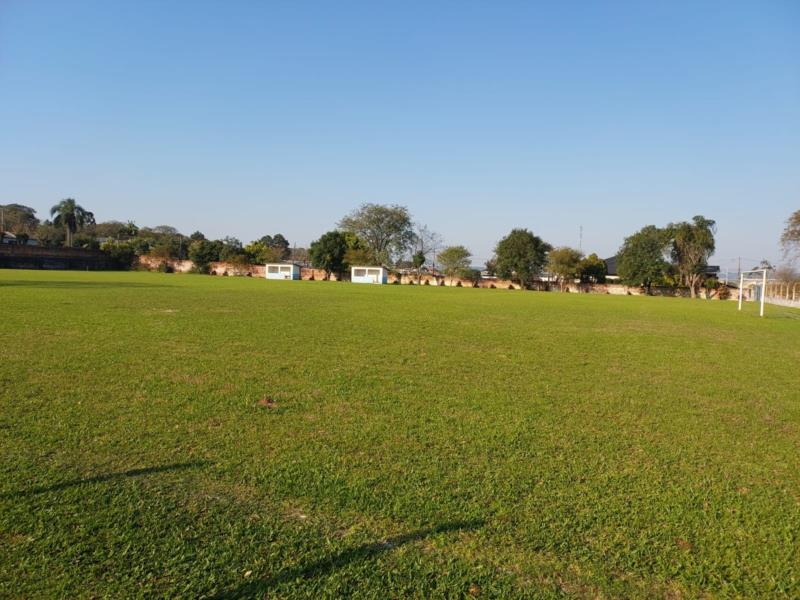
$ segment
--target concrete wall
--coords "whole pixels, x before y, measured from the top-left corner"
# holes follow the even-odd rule
[[[424,274],[418,279],[416,274],[405,274],[389,273],[385,283],[399,285],[419,285],[453,287],[513,290],[520,290],[519,284],[509,280],[499,279],[481,279],[477,281]],[[645,290],[636,286],[632,287],[617,283],[595,284],[580,284],[573,283],[565,286],[563,293],[583,293],[617,295],[646,295]],[[265,277],[265,265],[237,265],[221,262],[211,263],[211,273],[216,275]],[[322,281],[350,281],[350,271],[339,274],[331,274],[329,278],[324,271],[307,267],[300,267],[300,279]],[[651,287],[650,294],[655,296],[678,297],[690,297],[689,290],[685,288]],[[529,289],[537,291],[560,291],[559,285],[551,282],[535,282]],[[167,261],[175,272],[189,272],[194,264],[190,261]],[[162,261],[142,256],[139,263],[147,268],[156,269]],[[719,299],[719,290],[701,289],[699,297],[705,299]],[[738,290],[735,288],[730,288],[728,300],[738,300]],[[745,300],[750,300],[751,290],[744,289]]]

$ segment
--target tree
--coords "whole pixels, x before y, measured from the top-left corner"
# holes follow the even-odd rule
[[[127,240],[122,241],[109,239],[100,246],[100,250],[107,254],[120,268],[127,269],[132,266],[137,256],[135,245]]]
[[[583,259],[581,252],[573,248],[567,247],[559,247],[549,251],[547,267],[548,271],[557,278],[561,291],[563,291],[567,282],[572,281],[579,277],[581,260]]]
[[[671,242],[669,232],[665,230],[649,225],[625,239],[618,255],[618,273],[625,284],[644,286],[649,294],[652,285],[662,280],[668,274],[670,265],[665,258]]]
[[[90,231],[94,237],[103,238],[111,238],[119,241],[129,239],[138,235],[138,227],[132,222],[124,223],[120,221],[113,220],[104,222],[97,223],[92,226],[87,226],[86,231]]]
[[[497,274],[501,277],[517,280],[522,288],[526,288],[541,271],[547,259],[547,254],[553,247],[526,229],[512,229],[509,234],[498,242],[495,251],[495,266]]]
[[[175,237],[181,235],[179,231],[175,227],[167,225],[159,225],[152,228],[152,232],[160,236],[164,236]]]
[[[19,204],[9,204],[7,205],[0,205],[0,235],[6,232],[10,232],[16,235],[21,240],[20,236],[27,236],[28,238],[35,233],[40,221],[36,216],[36,212],[33,208]]]
[[[363,240],[378,261],[390,264],[410,248],[414,238],[414,234],[408,209],[398,205],[383,205],[367,203],[345,217],[338,223],[338,227],[344,231],[353,233]]]
[[[221,240],[221,248],[219,254],[219,260],[225,262],[233,262],[240,256],[244,254],[242,243],[237,238],[228,236]]]
[[[168,266],[170,260],[175,258],[174,251],[171,245],[165,241],[157,241],[150,249],[148,255],[160,261],[159,270]]]
[[[282,234],[278,233],[273,236],[267,235],[263,236],[259,241],[267,247],[276,251],[272,256],[276,256],[275,261],[279,261],[286,260],[290,255],[290,243]]]
[[[348,248],[345,254],[344,262],[347,267],[362,265],[369,266],[381,261],[376,260],[371,250],[359,248]]]
[[[432,231],[425,225],[417,222],[414,226],[412,246],[413,253],[410,261],[417,272],[417,284],[421,279],[421,268],[429,261],[435,269],[435,263],[436,253],[438,249],[442,244],[442,237],[437,233]]]
[[[50,213],[55,226],[64,228],[66,235],[66,246],[71,247],[73,240],[73,235],[80,229],[95,222],[94,215],[77,204],[74,199],[69,198],[63,200],[51,208]]]
[[[122,234],[129,238],[132,238],[137,236],[139,232],[139,227],[132,221],[127,221],[123,230]]]
[[[63,227],[56,227],[50,220],[45,220],[36,228],[36,235],[39,241],[39,244],[44,247],[56,247],[63,246],[66,240],[64,229]]]
[[[786,258],[800,257],[800,210],[797,210],[787,219],[785,228],[781,237],[781,244]]]
[[[208,273],[211,263],[219,260],[219,253],[221,244],[216,243],[205,239],[196,239],[190,243],[188,250],[188,257],[194,264],[194,268],[197,272],[204,273]]]
[[[438,254],[438,258],[444,273],[451,278],[451,282],[454,277],[465,275],[470,267],[471,252],[465,247],[459,244],[458,246],[450,246],[444,249]]]
[[[309,251],[309,257],[314,268],[325,270],[326,278],[330,278],[331,273],[335,272],[341,274],[345,267],[345,257],[348,251],[347,239],[341,231],[334,230],[324,234],[317,240],[311,243]]]
[[[579,275],[581,283],[604,283],[606,279],[607,269],[605,261],[599,258],[597,254],[593,253],[582,259],[579,266]]]
[[[309,257],[308,249],[301,247],[295,247],[290,249],[290,254],[289,259],[293,262],[300,263],[304,265],[308,265]]]
[[[426,261],[426,255],[420,250],[412,255],[411,263],[413,268],[417,271],[417,283],[419,284],[421,280],[421,270],[424,265]]]
[[[715,222],[700,215],[693,217],[692,222],[683,222],[669,225],[667,229],[668,233],[672,239],[672,258],[677,268],[681,281],[690,288],[690,294],[692,298],[696,297],[698,289],[704,279],[708,260],[715,250]]]
[[[254,264],[263,264],[280,262],[284,260],[284,253],[281,248],[271,247],[259,240],[252,242],[243,248],[243,252],[247,256],[249,261]]]

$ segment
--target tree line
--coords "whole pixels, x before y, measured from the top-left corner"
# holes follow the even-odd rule
[[[451,278],[481,279],[482,272],[471,265],[472,253],[463,245],[444,245],[440,235],[414,220],[406,206],[366,203],[341,218],[335,227],[311,243],[308,249],[295,247],[280,233],[264,236],[245,245],[235,237],[211,240],[198,231],[186,236],[170,225],[138,228],[133,222],[108,221],[97,224],[93,214],[76,203],[75,199],[65,199],[50,208],[50,220],[39,221],[33,208],[18,204],[0,205],[0,230],[14,233],[20,242],[36,237],[40,245],[94,248],[104,251],[123,267],[134,266],[138,257],[147,256],[158,259],[165,270],[173,260],[192,260],[196,272],[207,273],[212,262],[221,261],[242,265],[289,261],[299,262],[324,271],[327,277],[345,272],[352,266],[385,265],[395,269],[414,272],[419,280],[425,272]],[[622,282],[649,290],[654,286],[686,286],[694,298],[706,279],[707,262],[715,249],[716,222],[698,214],[690,221],[671,223],[663,227],[649,225],[625,238],[617,256],[617,271]],[[571,282],[602,283],[607,279],[606,264],[596,253],[585,255],[577,249],[566,246],[555,247],[526,228],[515,228],[497,242],[492,258],[486,262],[484,271],[489,275],[511,280],[525,290],[546,275],[563,289]],[[800,255],[800,213],[798,209],[788,220],[781,241],[787,256]]]

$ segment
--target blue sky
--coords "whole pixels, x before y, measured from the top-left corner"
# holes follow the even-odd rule
[[[134,220],[141,225],[172,224],[187,233],[199,228],[209,236],[233,235],[245,241],[280,231],[299,246],[308,244],[361,202],[400,203],[452,244],[467,244],[479,264],[511,227],[527,227],[555,245],[576,245],[583,225],[583,250],[613,255],[624,237],[646,224],[662,225],[701,214],[719,221],[717,262],[727,266],[736,257],[778,259],[777,241],[786,217],[800,206],[800,3],[796,2],[412,2],[55,2],[0,0],[0,201],[30,204],[42,213],[63,197],[74,197],[100,219]]]

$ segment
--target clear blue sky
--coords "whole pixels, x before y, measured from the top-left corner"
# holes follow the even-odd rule
[[[779,258],[777,243],[785,218],[800,206],[800,1],[707,2],[345,2],[217,2],[0,0],[0,202],[28,203],[43,214],[59,199],[73,196],[100,219],[134,220],[139,225],[172,224],[187,233],[199,228],[209,236],[233,235],[245,241],[277,232],[304,246],[364,201],[406,204],[416,218],[443,234],[447,243],[468,245],[478,263],[489,256],[496,240],[513,227],[528,227],[555,245],[578,245],[578,226],[584,226],[583,250],[613,255],[624,237],[647,223],[660,225],[701,214],[719,221],[717,262],[726,265],[735,256]]]

